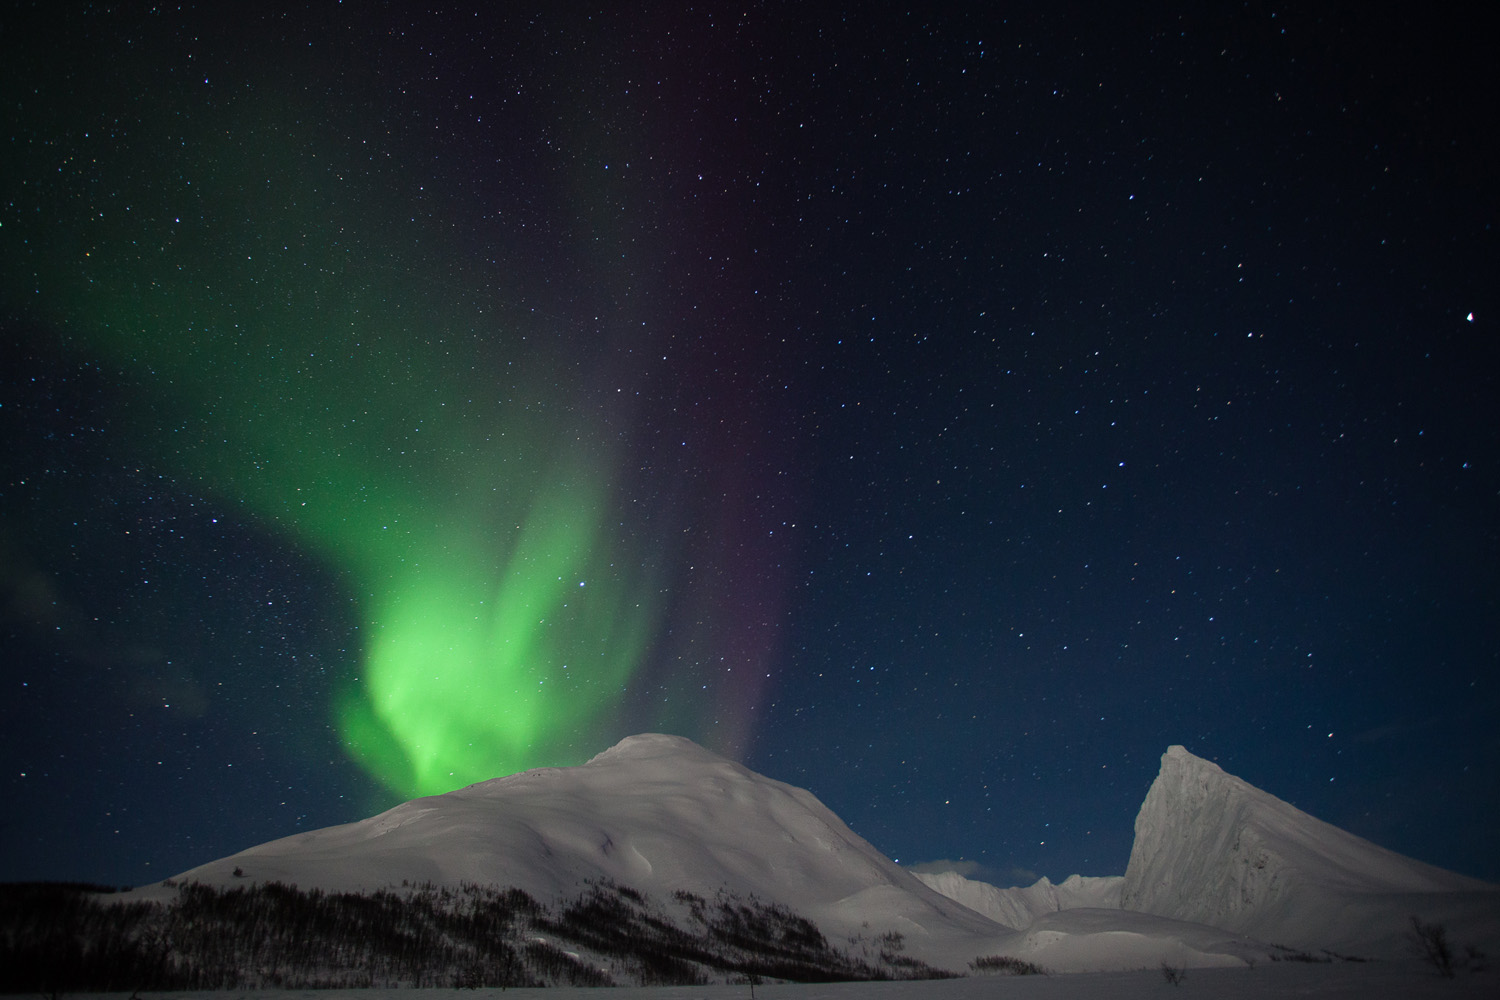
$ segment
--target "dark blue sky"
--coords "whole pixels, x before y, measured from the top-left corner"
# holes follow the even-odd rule
[[[1249,4],[1223,13],[886,13],[779,5],[635,15],[573,7],[560,14],[317,4],[289,13],[31,11],[5,30],[0,391],[0,673],[2,683],[0,878],[145,883],[275,836],[363,816],[396,800],[350,756],[335,716],[341,692],[362,681],[376,594],[368,576],[317,547],[294,508],[271,509],[281,448],[324,447],[330,430],[306,414],[343,407],[388,437],[408,406],[459,406],[489,392],[506,427],[562,428],[609,484],[600,530],[649,582],[652,632],[628,681],[579,680],[609,707],[563,720],[539,763],[576,763],[636,730],[674,731],[814,793],[879,848],[904,863],[965,858],[994,881],[1124,872],[1134,815],[1168,744],[1177,743],[1325,820],[1421,860],[1496,880],[1500,579],[1493,61],[1467,25],[1427,15]],[[387,346],[303,382],[317,322],[378,329]],[[504,458],[507,488],[536,491],[550,469],[537,439]],[[457,516],[432,482],[459,482],[450,466],[419,469],[393,457],[392,476],[421,477],[435,522]],[[459,452],[486,429],[469,418],[423,425]]]

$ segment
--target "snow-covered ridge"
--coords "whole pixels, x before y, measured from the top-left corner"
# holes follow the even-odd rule
[[[1077,908],[1119,909],[1122,876],[1089,877],[1074,875],[1055,885],[1044,876],[1031,886],[1002,888],[949,871],[940,873],[915,873],[916,877],[935,890],[1007,927],[1022,930],[1044,915]]]

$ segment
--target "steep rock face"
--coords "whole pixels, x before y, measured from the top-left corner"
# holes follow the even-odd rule
[[[1411,912],[1484,910],[1494,905],[1494,886],[1401,856],[1321,821],[1223,771],[1175,745],[1163,756],[1161,769],[1136,819],[1134,845],[1120,892],[1122,908],[1216,926],[1302,947],[1372,946],[1399,934]],[[1454,893],[1473,894],[1467,901],[1452,898]]]

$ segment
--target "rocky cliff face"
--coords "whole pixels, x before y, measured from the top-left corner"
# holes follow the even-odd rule
[[[1478,909],[1494,908],[1494,886],[1403,857],[1321,821],[1175,745],[1163,755],[1161,770],[1136,817],[1134,845],[1119,897],[1122,908],[1211,925],[1297,946],[1334,947],[1355,942],[1366,947],[1402,932],[1409,914],[1431,912],[1434,907],[1468,911],[1452,894],[1469,892]]]
[[[1172,746],[1163,756],[1161,769],[1144,802],[1135,822],[1135,839],[1121,892],[1121,907],[1224,926],[1246,912],[1280,899],[1286,888],[1281,869],[1252,818],[1257,790],[1223,772],[1218,766],[1191,755],[1182,746]]]

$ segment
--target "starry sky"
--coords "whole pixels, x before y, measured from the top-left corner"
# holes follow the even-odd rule
[[[1425,9],[1273,4],[918,10],[867,4],[664,5],[646,13],[597,7],[314,2],[240,9],[17,3],[0,26],[0,844],[0,878],[143,884],[258,843],[527,767],[579,763],[635,731],[674,732],[815,794],[879,849],[905,864],[947,862],[1000,884],[1125,871],[1136,809],[1174,742],[1335,825],[1431,863],[1500,881],[1500,432],[1493,59],[1472,27]]]

